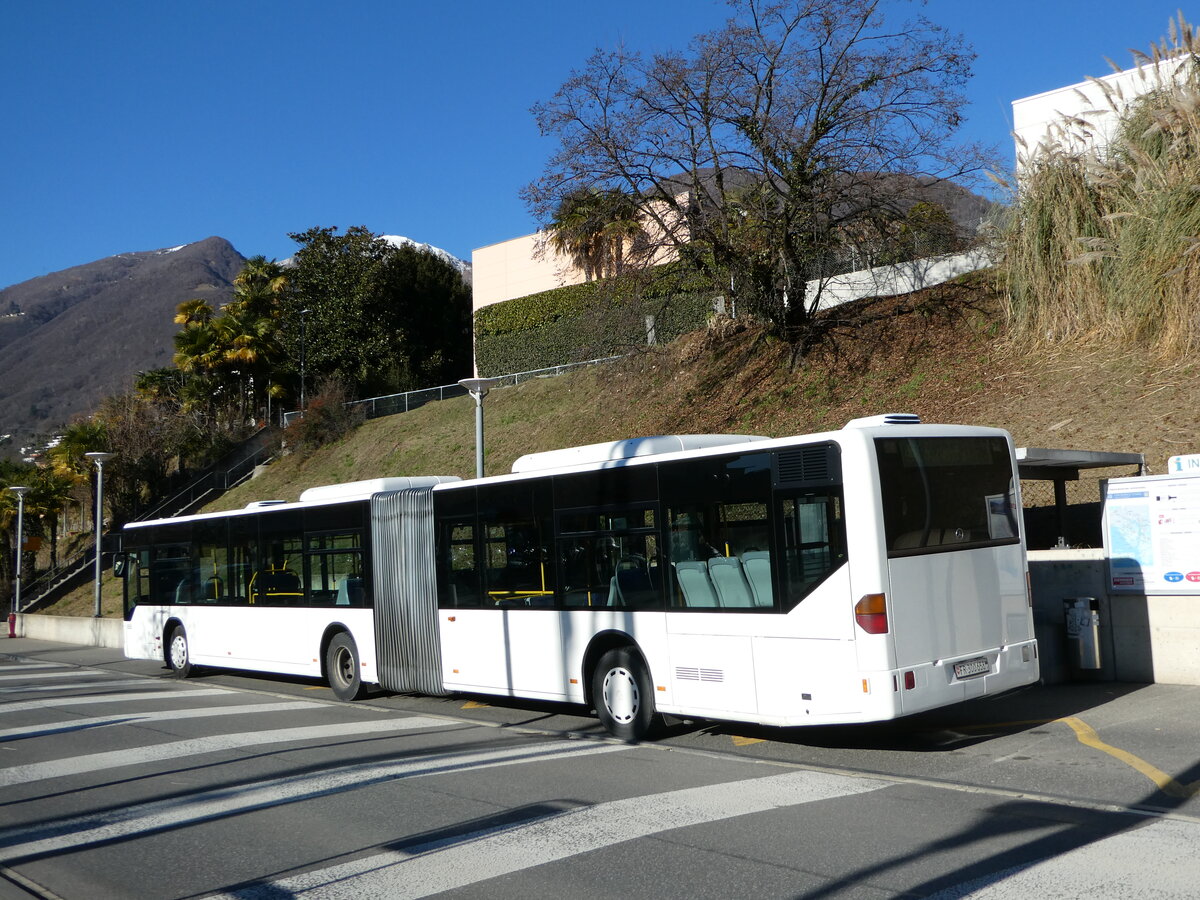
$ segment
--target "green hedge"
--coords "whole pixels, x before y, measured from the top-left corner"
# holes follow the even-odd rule
[[[695,278],[687,278],[671,267],[660,267],[651,278],[627,276],[568,286],[484,307],[475,314],[475,338],[476,360],[480,375],[487,377],[542,368],[624,353],[647,343],[645,316],[654,316],[656,342],[665,343],[686,332],[703,326],[712,310],[712,293],[701,289]]]

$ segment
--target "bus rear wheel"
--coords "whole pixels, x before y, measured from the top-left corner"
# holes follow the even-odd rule
[[[167,646],[166,660],[174,675],[179,678],[187,678],[193,671],[186,632],[182,625],[176,625],[170,634]]]
[[[361,679],[359,658],[355,642],[351,636],[343,632],[338,634],[331,640],[326,652],[326,670],[328,682],[336,697],[344,701],[351,701],[359,699],[364,696],[366,691]]]
[[[592,697],[599,719],[609,733],[620,740],[635,743],[649,736],[657,720],[649,675],[640,656],[629,647],[620,647],[607,651],[600,659],[592,675]]]

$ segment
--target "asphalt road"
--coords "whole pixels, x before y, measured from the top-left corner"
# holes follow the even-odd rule
[[[380,695],[356,704],[336,703],[327,688],[310,681],[211,671],[180,683],[154,663],[124,660],[120,652],[11,639],[0,645],[0,900],[31,896],[89,900],[110,897],[417,897],[443,893],[466,897],[919,897],[1193,897],[1200,893],[1200,688],[1091,684],[1036,689],[883,726],[777,730],[701,722],[675,724],[657,743],[630,746],[609,741],[583,709],[459,696],[444,698]]]

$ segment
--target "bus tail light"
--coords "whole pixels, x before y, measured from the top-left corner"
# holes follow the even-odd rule
[[[906,690],[912,690],[916,687],[915,672],[913,671],[906,671],[904,674],[904,686]]]
[[[883,634],[888,632],[888,626],[885,594],[879,593],[866,595],[859,600],[855,607],[855,616],[857,624],[866,632],[870,634]]]

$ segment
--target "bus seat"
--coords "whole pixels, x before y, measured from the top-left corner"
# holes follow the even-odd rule
[[[335,606],[362,606],[363,588],[362,578],[345,578],[339,583]]]
[[[749,608],[755,605],[749,584],[743,571],[740,560],[736,557],[714,557],[708,561],[709,572],[722,606],[728,608]]]
[[[681,561],[675,564],[676,576],[684,598],[685,606],[698,608],[705,607],[720,607],[721,603],[710,579],[708,567],[703,561]]]
[[[770,566],[770,553],[766,551],[748,551],[741,556],[743,570],[751,588],[755,606],[760,607],[770,607],[774,606]]]
[[[617,603],[616,605],[630,607],[642,607],[654,605],[657,598],[657,593],[647,570],[643,568],[618,568],[613,579]]]

